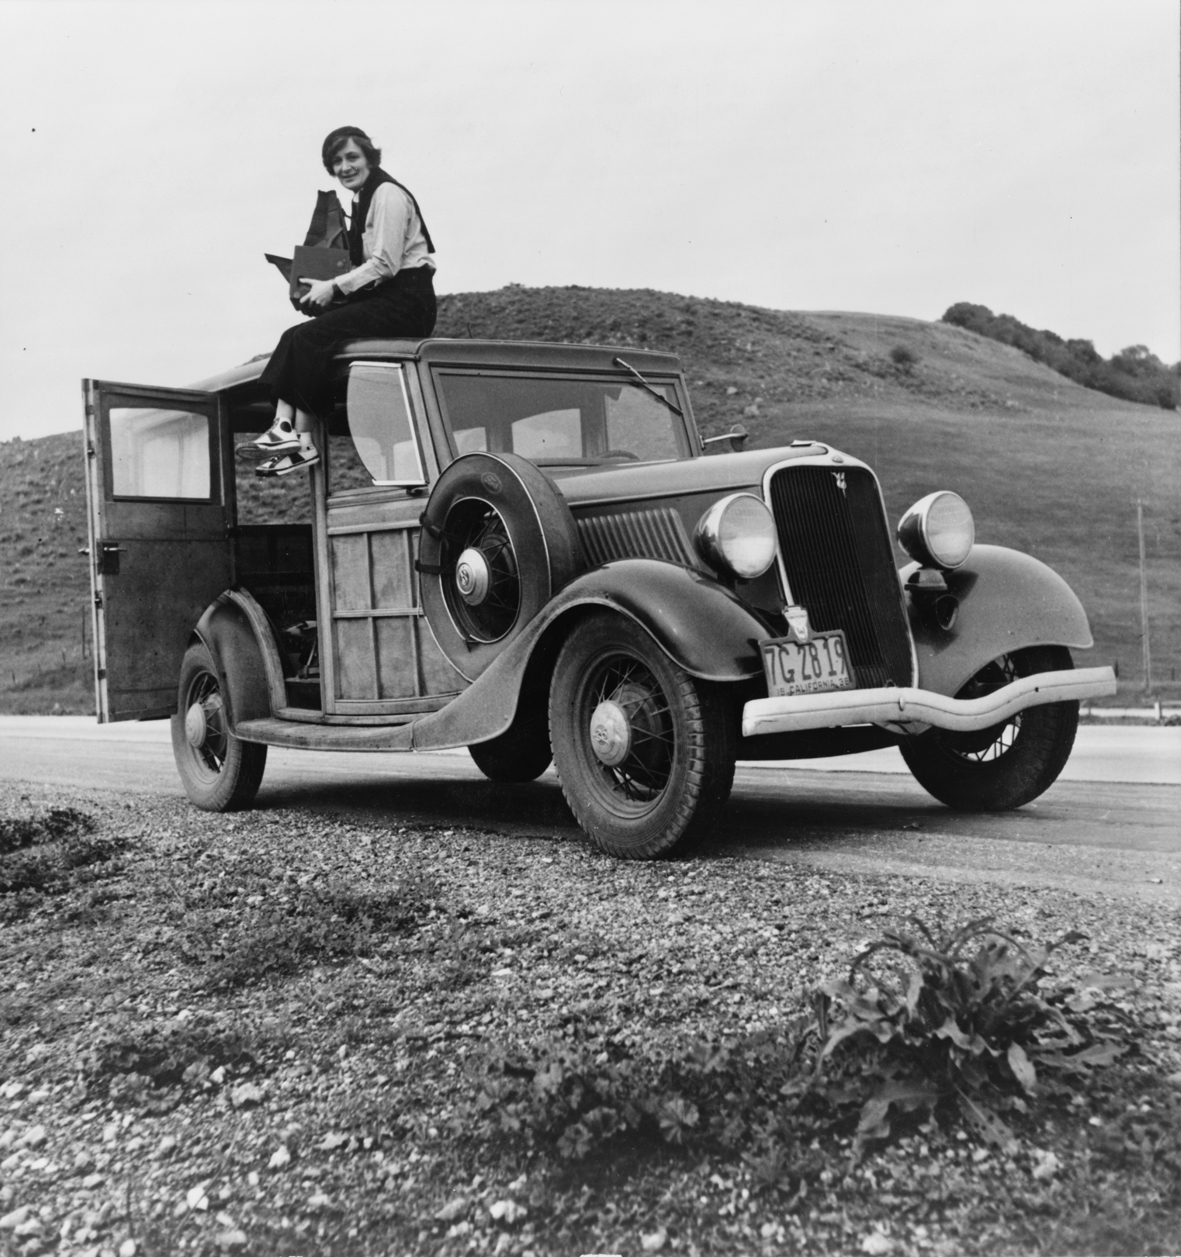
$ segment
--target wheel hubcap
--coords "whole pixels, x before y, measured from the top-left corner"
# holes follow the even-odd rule
[[[598,705],[592,715],[590,725],[590,739],[593,752],[602,763],[609,767],[615,767],[626,759],[631,749],[631,724],[625,711],[615,701],[605,700]]]
[[[479,606],[486,598],[491,585],[491,572],[487,559],[481,550],[470,547],[462,552],[456,564],[455,575],[456,588],[465,603],[472,606]]]
[[[191,705],[186,713],[184,725],[186,741],[192,748],[201,748],[205,743],[208,730],[208,724],[203,704],[198,702]]]

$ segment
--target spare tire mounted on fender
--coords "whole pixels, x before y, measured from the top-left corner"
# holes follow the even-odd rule
[[[446,468],[432,491],[422,518],[418,568],[421,575],[422,601],[428,623],[442,651],[466,679],[475,680],[578,571],[579,547],[576,525],[562,494],[543,472],[518,454],[478,452],[460,456]]]

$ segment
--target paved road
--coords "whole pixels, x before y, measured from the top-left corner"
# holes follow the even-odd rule
[[[895,751],[780,765],[740,765],[724,826],[731,840],[717,855],[743,851],[761,858],[853,869],[936,875],[955,880],[1008,880],[1181,902],[1181,728],[1082,726],[1071,763],[1058,783],[1032,804],[1011,814],[969,815],[952,812],[933,800],[910,778]],[[464,752],[421,755],[381,755],[295,752],[272,748],[258,807],[297,806],[377,820],[474,826],[571,839],[577,833],[551,769],[537,784],[507,787],[487,783]],[[100,727],[86,717],[0,717],[0,774],[7,779],[70,787],[181,796],[165,722]]]

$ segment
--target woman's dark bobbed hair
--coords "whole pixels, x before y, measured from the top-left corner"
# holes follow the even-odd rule
[[[325,139],[322,146],[322,159],[325,169],[332,175],[334,158],[350,139],[354,139],[371,166],[379,166],[381,159],[381,150],[374,145],[366,133],[361,128],[345,126],[335,129]]]

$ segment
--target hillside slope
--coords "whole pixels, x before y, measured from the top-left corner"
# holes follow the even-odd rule
[[[1009,347],[945,324],[897,317],[847,313],[795,313],[649,291],[511,287],[441,298],[438,334],[653,347],[677,351],[685,363],[697,422],[708,435],[742,421],[756,446],[769,447],[815,436],[871,463],[881,480],[892,520],[922,494],[943,486],[963,493],[975,511],[979,540],[1026,549],[1052,565],[1070,581],[1088,608],[1097,642],[1087,661],[1118,662],[1127,689],[1142,689],[1136,502],[1144,503],[1154,681],[1168,683],[1181,661],[1181,418],[1158,408],[1125,403],[1080,387]],[[0,711],[91,710],[91,686],[82,635],[88,597],[86,560],[76,552],[86,541],[80,434],[68,433],[33,441],[0,442]],[[913,365],[896,365],[889,355],[900,346],[913,355]]]

